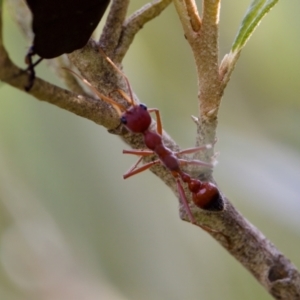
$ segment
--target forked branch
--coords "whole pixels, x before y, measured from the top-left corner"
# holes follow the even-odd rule
[[[197,70],[199,90],[199,117],[197,121],[198,131],[197,144],[212,142],[216,134],[218,112],[224,89],[229,80],[233,67],[237,60],[239,52],[234,56],[234,61],[231,65],[227,58],[224,62],[221,68],[219,68],[218,57],[218,25],[220,4],[220,0],[202,0],[202,12],[201,25],[198,30],[194,23],[196,10],[190,10],[195,5],[194,0],[174,0],[175,5],[186,37],[193,52]],[[224,211],[217,214],[209,215],[207,224],[214,222],[220,223],[213,228],[223,228],[220,231],[226,239],[222,239],[221,235],[216,234],[216,238],[236,259],[242,263],[269,292],[276,299],[299,299],[300,291],[300,275],[298,271],[283,254],[278,251],[273,244],[269,241],[252,225],[228,202]],[[230,66],[229,71],[225,69],[225,65]]]
[[[276,299],[299,299],[300,291],[300,278],[299,273],[293,265],[252,225],[227,201],[224,212],[215,213],[202,210],[191,204],[190,208],[196,223],[201,227],[209,228],[209,234],[222,244],[237,260],[241,262]],[[194,0],[174,0],[179,17],[182,23],[185,34],[194,54],[198,77],[199,89],[199,108],[197,145],[214,144],[216,133],[218,111],[224,87],[219,71],[218,56],[218,18],[220,6],[220,1],[214,0],[203,0],[202,19],[198,14]],[[143,140],[138,136],[122,129],[119,125],[118,115],[113,107],[95,97],[88,97],[65,90],[37,78],[30,94],[39,99],[55,105],[102,125],[118,134],[133,148],[144,148]],[[169,4],[171,0],[160,0],[146,6],[124,22],[127,9],[128,1],[115,0],[110,13],[109,22],[110,26],[106,26],[99,42],[107,49],[112,59],[120,64],[135,35],[144,24],[156,16]],[[119,88],[126,91],[127,87],[122,77],[109,64],[98,51],[100,45],[92,39],[86,47],[69,55],[70,61],[89,82],[103,94],[108,96]],[[19,68],[12,63],[5,49],[0,34],[0,79],[17,88],[22,90],[26,83],[27,75]],[[175,191],[177,187],[173,177],[168,171],[157,165],[150,169]],[[179,146],[165,133],[162,137],[170,149],[177,150]],[[9,0],[16,9],[16,15],[23,6],[23,1],[17,0]],[[124,105],[124,101],[119,93],[114,93],[114,99]],[[188,220],[185,209],[181,209],[181,218]],[[191,195],[187,188],[183,191],[188,195],[187,200],[191,203]],[[28,33],[30,29],[28,24],[20,24]],[[116,27],[114,33],[109,32],[112,25]],[[117,16],[117,23],[113,23],[113,16]],[[207,160],[212,154],[213,150],[203,160]]]

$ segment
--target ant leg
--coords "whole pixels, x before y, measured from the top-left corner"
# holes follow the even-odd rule
[[[212,168],[216,165],[213,163],[208,163],[203,161],[197,160],[190,160],[182,159],[178,159],[178,160],[180,164],[180,165],[184,165],[188,164],[197,165],[210,168]]]
[[[72,70],[67,68],[62,68],[68,71],[78,78],[86,85],[102,100],[112,105],[117,112],[120,117],[122,113],[122,111],[126,110],[124,106],[118,103],[114,100],[112,98],[108,97],[101,93],[87,80]]]
[[[162,135],[162,123],[159,110],[155,108],[150,108],[152,109],[148,109],[149,113],[154,112],[156,116],[157,128],[157,133],[160,135]]]
[[[157,159],[157,160],[147,163],[138,168],[136,168],[138,164],[139,164],[142,159],[142,156],[133,167],[127,172],[123,175],[123,178],[126,179],[132,176],[142,172],[146,170],[155,165],[160,163],[160,160]]]
[[[130,97],[129,96],[130,100],[129,103],[132,105],[134,105],[134,101],[133,96],[132,89],[127,76],[121,71],[111,59],[107,56],[103,50],[99,47],[99,50],[100,52],[111,65],[124,79],[128,88],[128,90]]]
[[[129,105],[133,106],[136,105],[132,97],[131,99],[123,90],[119,89],[115,90],[120,93],[119,94],[129,103]]]
[[[191,222],[191,223],[196,224],[196,222],[193,215],[191,211],[187,200],[186,197],[184,190],[182,186],[179,178],[176,178],[176,183],[180,198],[183,205],[189,218]]]
[[[190,164],[198,165],[206,167],[212,168],[214,167],[216,163],[208,163],[203,161],[192,159],[193,160],[180,159],[180,158],[178,159],[181,165]],[[185,149],[181,151],[175,153],[177,157],[183,154],[189,154],[197,152],[203,150],[212,148],[212,146],[211,144],[207,144],[202,146]]]
[[[129,154],[136,155],[140,156],[140,157],[136,163],[123,175],[124,179],[125,179],[131,176],[135,175],[137,173],[132,174],[131,173],[135,170],[137,170],[137,167],[142,160],[144,156],[152,155],[153,153],[153,151],[149,150],[123,150],[123,154]],[[128,174],[131,174],[131,175],[128,176]],[[141,169],[143,167],[142,165]],[[141,172],[143,171],[142,169]],[[125,177],[126,175],[126,178]]]
[[[126,174],[130,174],[133,170],[135,170],[142,160],[143,157],[141,156],[133,166],[131,167],[130,168],[123,176],[123,178]]]
[[[123,154],[129,154],[142,156],[142,157],[154,154],[155,153],[151,150],[123,150]]]
[[[211,149],[212,147],[212,145],[210,144],[206,144],[208,145],[205,145],[197,147],[190,148],[182,150],[176,153],[176,155],[189,154],[197,152],[202,150]]]
[[[187,154],[189,154],[197,152],[203,150],[210,149],[216,144],[217,140],[216,138],[212,144],[208,144],[196,147],[194,147],[182,150],[176,153],[176,155]]]
[[[143,157],[153,154],[153,151],[149,150],[144,150],[146,151],[140,150],[123,150],[123,154],[129,154],[136,155],[140,156],[140,157],[136,163],[126,172],[124,176],[129,173],[130,173],[137,168],[137,167],[141,161]]]

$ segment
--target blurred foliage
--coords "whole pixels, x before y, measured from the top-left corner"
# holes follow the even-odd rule
[[[251,35],[264,17],[270,10],[279,0],[253,0],[248,9],[242,21],[236,37],[233,43],[232,52],[236,51],[239,52],[244,46]]]
[[[112,286],[127,299],[207,299],[264,299],[272,299],[249,273],[205,233],[179,220],[175,197],[149,171],[123,182],[122,175],[135,160],[121,154],[125,145],[100,127],[84,119],[39,101],[6,85],[0,87],[0,234],[0,299],[119,299],[119,295],[103,294],[107,287]],[[299,208],[300,141],[298,129],[300,125],[300,85],[299,0],[281,1],[263,21],[244,49],[225,94],[219,120],[218,142],[216,148],[220,152],[219,161],[215,174],[218,183],[237,208],[256,226],[288,257],[299,267]],[[197,90],[195,72],[190,50],[185,40],[175,9],[171,6],[158,18],[145,26],[136,38],[125,60],[125,70],[137,95],[150,107],[158,107],[161,111],[165,128],[183,148],[193,146],[196,130],[189,116],[197,114]],[[249,1],[227,1],[222,3],[220,30],[220,58],[229,51]],[[24,56],[29,45],[21,36],[7,12],[5,16],[5,43],[14,62],[24,66]],[[39,76],[58,83],[44,63],[36,70]],[[140,0],[132,2],[131,11],[146,2]]]

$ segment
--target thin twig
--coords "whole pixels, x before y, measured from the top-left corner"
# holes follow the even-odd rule
[[[103,31],[99,40],[99,44],[106,54],[114,60],[114,53],[117,46],[119,42],[123,24],[126,17],[127,10],[130,0],[113,0],[106,22]]]
[[[192,27],[194,32],[198,32],[200,30],[201,26],[201,19],[200,19],[196,4],[194,0],[185,0],[186,9],[190,19],[190,23]]]
[[[209,1],[207,0],[203,1],[203,11],[202,24],[199,31],[195,32],[191,23],[188,11],[184,1],[182,0],[174,0],[175,5],[184,30],[185,35],[192,49],[197,70],[199,91],[198,97],[199,99],[199,116],[197,124],[198,134],[197,141],[197,145],[212,143],[216,137],[217,115],[223,91],[220,91],[221,82],[219,78],[218,61],[218,20],[220,1]]]

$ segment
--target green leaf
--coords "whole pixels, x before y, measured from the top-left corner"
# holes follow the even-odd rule
[[[279,0],[253,0],[246,13],[243,19],[240,27],[232,46],[231,52],[238,52],[242,49],[253,32],[259,24],[262,19]]]

